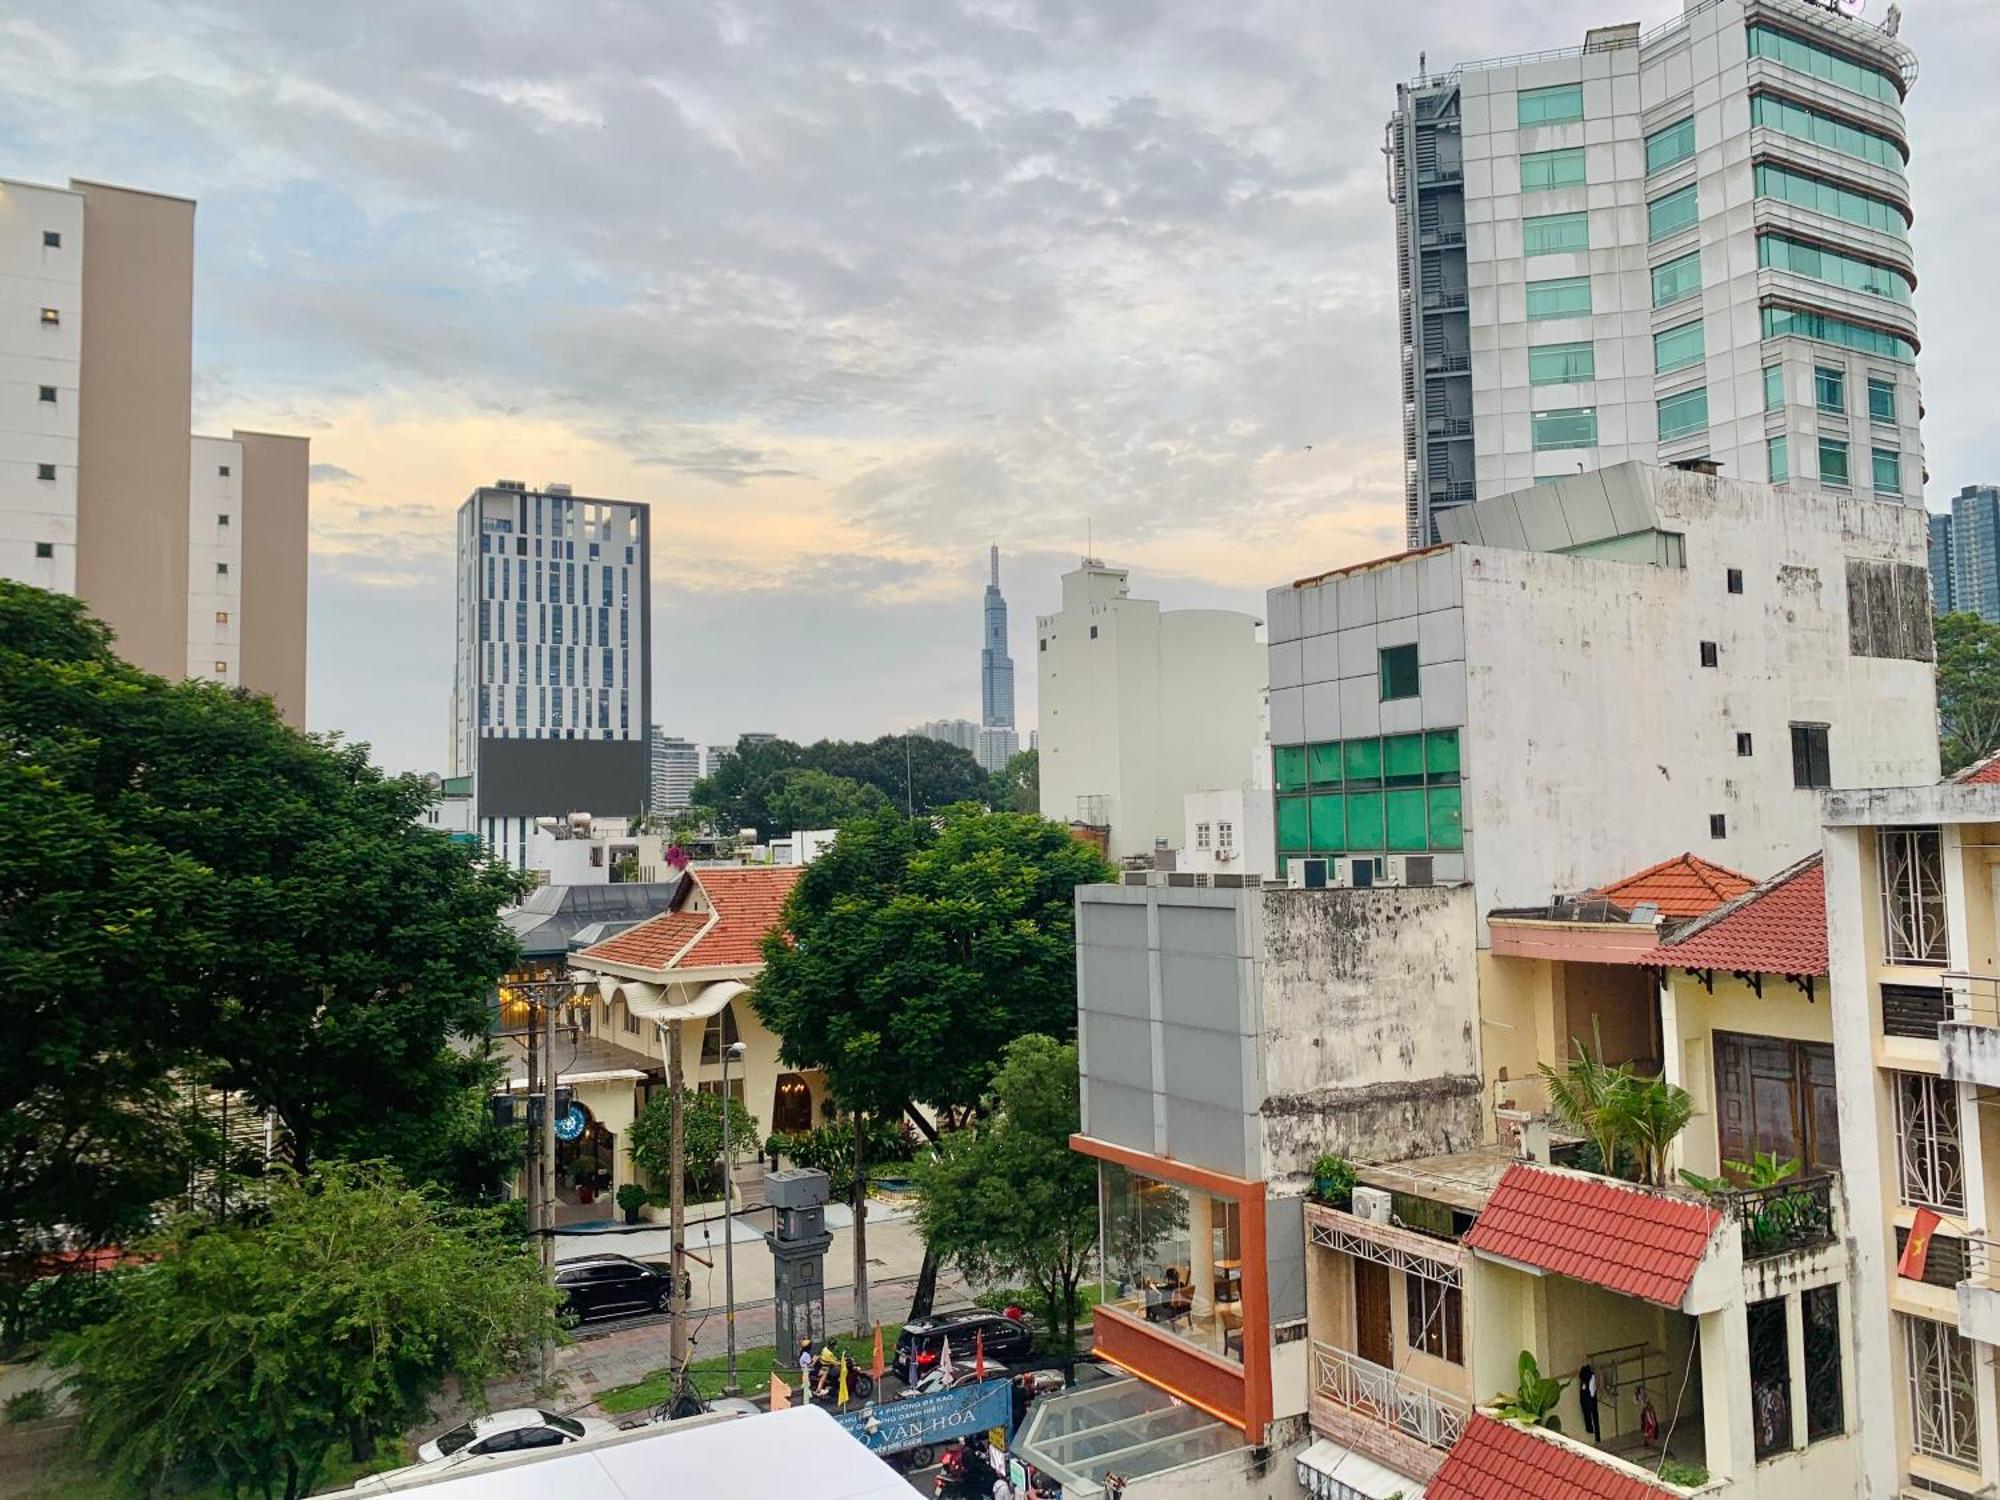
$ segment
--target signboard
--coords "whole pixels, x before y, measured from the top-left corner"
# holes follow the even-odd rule
[[[589,1125],[588,1111],[580,1102],[571,1101],[567,1108],[557,1114],[554,1125],[554,1133],[557,1139],[564,1142],[574,1142],[582,1137]]]
[[[922,1446],[935,1446],[995,1427],[1008,1428],[1012,1422],[1011,1383],[1003,1378],[906,1399],[871,1403],[835,1418],[858,1440],[880,1456]]]

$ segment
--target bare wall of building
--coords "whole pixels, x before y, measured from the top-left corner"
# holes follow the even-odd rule
[[[287,722],[303,729],[306,715],[307,647],[309,439],[239,430],[232,435],[242,446],[241,506],[243,559],[241,651],[243,686],[270,696]]]

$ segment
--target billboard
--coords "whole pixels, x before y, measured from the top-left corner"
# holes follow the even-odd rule
[[[936,1446],[993,1428],[1011,1426],[1012,1413],[1010,1380],[1003,1378],[901,1400],[865,1404],[853,1412],[837,1415],[836,1420],[862,1443],[880,1456],[923,1446]]]

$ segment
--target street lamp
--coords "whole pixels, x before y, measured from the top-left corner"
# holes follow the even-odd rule
[[[740,1394],[737,1372],[735,1314],[733,1279],[733,1158],[731,1146],[729,1105],[732,1101],[729,1084],[729,1070],[732,1059],[741,1060],[747,1050],[745,1044],[738,1040],[722,1048],[722,1136],[724,1232],[726,1372],[724,1393],[732,1397]]]

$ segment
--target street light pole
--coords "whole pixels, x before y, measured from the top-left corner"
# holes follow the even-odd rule
[[[733,1154],[731,1145],[729,1068],[732,1059],[740,1060],[746,1051],[746,1045],[739,1040],[722,1048],[722,1181],[724,1233],[726,1376],[724,1391],[727,1396],[740,1395],[737,1373],[735,1310],[733,1279]]]

